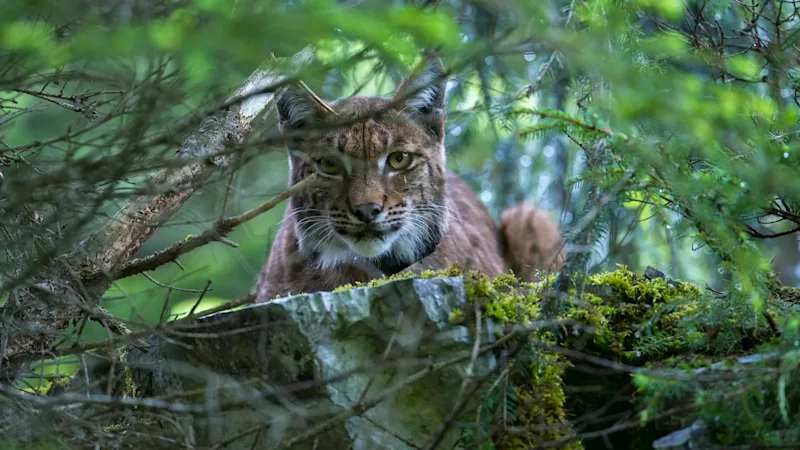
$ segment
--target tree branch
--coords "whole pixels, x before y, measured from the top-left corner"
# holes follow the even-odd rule
[[[64,258],[56,258],[49,262],[29,285],[14,287],[0,311],[0,382],[8,382],[15,379],[24,364],[48,354],[57,337],[70,324],[70,318],[80,318],[88,309],[97,308],[97,301],[110,286],[119,266],[128,262],[141,247],[193,194],[218,168],[230,165],[238,155],[225,151],[228,146],[241,144],[250,131],[252,121],[271,105],[275,93],[265,88],[276,84],[287,74],[309,64],[313,58],[313,48],[309,46],[292,57],[272,60],[257,69],[235,93],[231,99],[244,99],[206,118],[202,125],[187,138],[177,153],[188,164],[172,169],[165,169],[156,174],[148,184],[148,189],[156,195],[137,197],[124,206],[102,230],[84,243],[79,251],[67,258],[71,263],[65,264]]]
[[[214,227],[197,236],[192,236],[185,240],[177,243],[166,249],[153,254],[141,260],[134,260],[126,264],[114,274],[115,279],[123,278],[151,270],[173,261],[182,255],[211,242],[221,240],[238,226],[272,209],[305,187],[315,179],[315,173],[269,200],[265,203],[240,215],[231,217],[218,221]]]

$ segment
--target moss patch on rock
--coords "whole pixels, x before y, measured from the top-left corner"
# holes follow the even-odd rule
[[[620,362],[635,363],[676,353],[687,349],[703,335],[701,330],[678,329],[682,320],[696,312],[700,304],[701,292],[693,285],[683,282],[668,281],[662,278],[651,279],[630,271],[623,265],[616,271],[592,275],[587,280],[587,292],[572,301],[572,305],[566,317],[586,324],[594,328],[592,340],[594,353]]]
[[[551,298],[557,276],[550,276],[537,283],[525,283],[508,274],[493,278],[454,267],[441,271],[427,271],[421,274],[405,273],[339,289],[378,285],[396,279],[412,277],[462,277],[468,302],[464,309],[451,312],[450,321],[454,324],[474,326],[474,308],[480,308],[482,318],[491,320],[500,326],[494,328],[499,336],[515,326],[529,327],[534,321],[546,319],[571,321],[583,325],[539,328],[529,330],[526,337],[539,345],[529,344],[524,355],[502,374],[483,392],[478,414],[485,416],[486,428],[464,431],[473,445],[481,448],[517,449],[562,439],[566,442],[559,448],[580,449],[584,444],[569,437],[574,435],[568,417],[582,414],[608,400],[606,392],[597,394],[597,404],[588,397],[577,403],[567,401],[565,393],[565,373],[572,363],[562,355],[547,349],[547,345],[558,345],[610,360],[636,366],[687,369],[708,366],[722,356],[738,356],[753,348],[742,335],[740,328],[747,327],[754,342],[768,341],[773,331],[747,307],[735,308],[717,301],[690,283],[635,273],[620,265],[617,270],[588,276],[583,293],[569,292],[559,299],[558,317],[544,317],[545,299]],[[623,374],[608,380],[610,390],[632,379]],[[653,396],[643,387],[637,392],[637,404],[647,403]],[[719,322],[737,328],[730,338],[725,337],[726,327],[720,330]],[[568,406],[582,405],[588,410],[568,411]]]
[[[538,443],[556,440],[573,434],[565,405],[566,397],[562,380],[563,371],[569,363],[564,357],[553,352],[544,351],[528,342],[522,355],[514,361],[512,366],[498,375],[481,393],[481,401],[476,413],[485,427],[465,431],[460,442],[468,448],[482,448],[504,450],[530,448]],[[383,284],[393,280],[409,278],[462,277],[468,303],[463,310],[454,310],[449,317],[452,324],[474,325],[474,307],[480,308],[482,319],[489,319],[499,325],[495,330],[496,337],[505,334],[506,326],[528,326],[542,316],[540,308],[543,288],[555,281],[554,275],[539,283],[524,283],[509,273],[492,278],[477,272],[464,270],[455,265],[445,270],[418,273],[407,272],[362,283],[340,286],[336,291]],[[556,343],[550,330],[541,329],[532,331],[538,341]],[[578,450],[583,448],[579,441],[571,441],[560,448]]]
[[[517,329],[515,336],[495,351],[501,354],[513,344],[524,344],[522,353],[488,381],[476,401],[476,410],[464,419],[469,425],[462,428],[461,447],[500,450],[515,450],[563,440],[559,448],[576,450],[592,447],[591,443],[578,440],[571,420],[602,408],[620,387],[633,381],[633,400],[623,405],[627,410],[605,413],[628,413],[631,409],[653,415],[670,407],[677,401],[705,400],[730,386],[701,386],[642,377],[632,378],[628,372],[587,380],[585,373],[575,377],[577,363],[555,350],[555,345],[636,367],[676,369],[687,373],[727,358],[734,359],[773,339],[776,333],[772,322],[742,299],[725,297],[723,301],[689,283],[635,273],[620,265],[618,270],[587,276],[583,292],[554,293],[557,276],[551,275],[536,283],[522,282],[510,274],[492,278],[454,266],[445,270],[404,273],[339,287],[334,292],[382,285],[395,280],[415,278],[461,277],[467,302],[462,309],[451,311],[449,322],[474,329],[476,308],[482,319],[491,321],[495,339]],[[722,417],[726,423],[744,423],[743,413],[762,407],[764,397],[755,390],[735,411],[726,411],[724,401],[711,403],[693,417]],[[744,432],[755,435],[765,424],[754,419],[745,426],[714,429],[720,441],[736,442]],[[120,395],[129,396],[147,395],[147,386],[136,384],[123,352]],[[643,448],[651,446],[653,438],[667,434],[654,429],[636,429],[619,442]],[[796,288],[782,288],[773,296],[765,299],[766,313],[773,312],[778,324],[785,317],[778,300],[797,297]],[[567,396],[567,387],[580,388],[588,384],[602,386],[602,390]],[[781,411],[771,408],[776,418],[770,429],[776,429],[782,420]],[[556,321],[576,323],[581,325],[555,325]],[[800,397],[788,395],[791,405]],[[581,424],[580,432],[593,432]],[[558,308],[551,308],[552,301],[557,301]]]

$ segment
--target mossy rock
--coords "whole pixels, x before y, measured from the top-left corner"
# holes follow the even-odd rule
[[[567,421],[566,399],[561,378],[565,367],[569,364],[566,358],[553,352],[544,351],[531,341],[519,357],[481,392],[482,402],[475,414],[489,415],[482,422],[501,426],[488,426],[484,429],[471,429],[463,434],[460,444],[465,448],[493,448],[498,450],[530,448],[538,443],[547,442],[571,436],[573,432]],[[475,324],[475,307],[479,308],[484,323],[492,324],[494,339],[506,334],[509,328],[518,325],[528,327],[542,316],[540,309],[542,287],[554,282],[553,276],[540,283],[523,283],[510,274],[491,278],[477,272],[464,271],[455,266],[443,271],[426,271],[420,274],[405,273],[353,285],[341,286],[338,291],[364,286],[375,286],[397,279],[413,277],[429,278],[458,276],[462,278],[468,302],[467,308],[453,311],[450,316],[451,324]],[[531,333],[538,340],[555,343],[550,330],[543,328]],[[578,450],[583,448],[579,441],[572,441],[559,448]],[[521,333],[520,339],[528,337]]]
[[[341,291],[364,286],[378,286],[397,279],[458,277],[462,280],[467,302],[462,309],[451,311],[448,322],[475,330],[476,316],[480,315],[484,342],[503,337],[505,344],[495,349],[500,355],[514,344],[524,344],[522,353],[486,383],[476,402],[476,410],[466,417],[459,448],[479,448],[503,450],[530,448],[546,442],[561,441],[565,449],[604,448],[591,442],[577,440],[573,422],[580,417],[599,410],[620,390],[629,388],[629,396],[603,411],[607,415],[646,411],[651,415],[677,402],[691,401],[692,392],[634,378],[627,372],[590,378],[576,369],[584,362],[556,349],[565,349],[631,367],[678,370],[688,373],[728,358],[732,360],[776,338],[766,319],[744,306],[733,308],[692,284],[668,279],[661,274],[637,274],[620,265],[618,270],[588,276],[582,292],[555,293],[556,275],[546,276],[538,283],[525,283],[508,274],[493,278],[454,267],[441,271],[427,271],[420,274],[406,273],[337,288]],[[683,425],[681,420],[628,430],[615,440],[625,448],[649,448],[654,439]],[[139,395],[127,364],[121,364],[127,370],[115,372],[118,395]],[[782,321],[780,293],[766,301],[767,312],[773,311],[778,322]],[[720,427],[714,430],[719,439],[734,443],[741,434],[730,428]],[[594,392],[571,394],[590,384],[602,387]],[[756,393],[748,397],[748,406],[755,407],[763,397]],[[581,433],[607,427],[609,423],[602,423],[595,427],[580,428]],[[720,411],[712,407],[698,414],[704,417]],[[679,418],[693,421],[697,414]],[[746,427],[749,432],[757,429],[754,425]]]
[[[652,405],[652,392],[634,385],[630,373],[621,373],[587,381],[603,387],[597,394],[584,394],[570,399],[565,394],[565,388],[582,388],[587,386],[586,376],[571,369],[576,362],[546,348],[557,345],[608,361],[639,367],[689,370],[706,367],[726,357],[735,358],[754,350],[757,345],[776,338],[765,317],[754,314],[747,306],[736,308],[721,304],[721,300],[689,283],[669,279],[650,267],[645,274],[637,274],[620,265],[618,270],[588,276],[583,292],[569,292],[554,301],[560,302],[557,317],[542,317],[546,302],[552,301],[556,276],[549,276],[537,283],[523,283],[509,274],[493,278],[454,267],[443,271],[430,271],[417,275],[405,273],[357,285],[378,285],[398,278],[456,276],[462,277],[469,302],[469,306],[451,313],[450,323],[468,325],[475,324],[475,307],[479,308],[481,317],[490,321],[498,337],[515,327],[529,327],[537,321],[566,321],[570,324],[535,328],[526,335],[531,341],[526,353],[482,394],[486,429],[468,429],[465,433],[473,448],[517,449],[561,439],[566,441],[561,448],[583,448],[584,443],[569,438],[573,433],[568,419],[590,412],[607,404],[614,393],[629,386],[634,399],[620,402],[607,413],[643,410]],[[687,417],[672,421],[661,421],[660,428],[651,424],[623,435],[618,442],[649,447],[654,439],[664,433],[681,426]],[[767,312],[780,310],[781,303],[767,303]],[[506,384],[501,393],[497,385]],[[342,291],[356,286],[342,286]]]

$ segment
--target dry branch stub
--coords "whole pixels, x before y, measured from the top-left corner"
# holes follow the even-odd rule
[[[291,58],[273,61],[266,64],[253,73],[243,85],[226,103],[227,107],[207,118],[197,131],[188,138],[178,152],[181,158],[198,161],[176,170],[165,170],[156,175],[151,182],[154,192],[163,192],[155,196],[146,196],[134,200],[124,207],[98,236],[99,241],[105,244],[105,251],[101,252],[99,260],[107,271],[129,260],[147,239],[194,193],[201,183],[213,173],[215,167],[226,167],[236,158],[235,154],[223,153],[227,146],[242,143],[250,130],[251,122],[271,105],[274,95],[274,91],[284,78],[287,71],[310,64],[313,59],[313,48],[307,47]]]

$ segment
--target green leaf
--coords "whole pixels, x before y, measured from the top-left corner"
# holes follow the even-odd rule
[[[51,36],[51,29],[41,22],[33,23],[25,21],[17,21],[4,26],[0,35],[0,41],[8,50],[41,50],[52,47],[53,43]]]
[[[746,55],[739,55],[728,58],[727,62],[728,66],[728,69],[736,75],[752,79],[757,79],[761,71],[762,65],[753,57]]]

